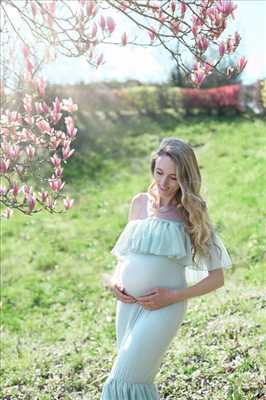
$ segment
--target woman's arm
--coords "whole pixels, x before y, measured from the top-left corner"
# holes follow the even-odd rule
[[[136,297],[136,302],[141,305],[146,309],[150,309],[152,310],[161,308],[171,304],[208,293],[224,285],[224,277],[222,268],[219,268],[212,271],[209,271],[209,275],[193,286],[178,290],[166,288],[161,287],[152,289],[151,291],[144,296]]]
[[[179,301],[206,294],[223,286],[224,284],[224,273],[222,268],[219,268],[208,272],[209,275],[196,284],[192,286],[179,290],[175,290],[173,294],[173,303]]]

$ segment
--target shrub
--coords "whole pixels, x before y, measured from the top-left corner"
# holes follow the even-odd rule
[[[180,89],[181,91],[184,109],[189,113],[193,110],[205,111],[207,112],[214,111],[217,113],[223,113],[229,110],[233,110],[236,112],[244,111],[243,107],[241,103],[241,86],[237,84],[235,85],[230,85],[217,88],[205,89]]]

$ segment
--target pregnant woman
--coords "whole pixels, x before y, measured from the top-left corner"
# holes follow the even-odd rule
[[[191,146],[182,140],[175,138],[164,138],[151,160],[151,171],[153,180],[146,192],[135,195],[131,203],[128,222],[111,251],[117,258],[118,262],[112,278],[112,289],[117,299],[116,322],[117,356],[109,376],[104,383],[101,400],[156,400],[160,399],[154,380],[160,367],[161,361],[185,316],[188,298],[203,295],[224,285],[223,269],[231,266],[231,259],[222,241],[216,232],[209,218],[206,203],[200,195],[201,177],[195,154]],[[188,286],[186,278],[186,267],[206,272],[206,277],[192,286]]]

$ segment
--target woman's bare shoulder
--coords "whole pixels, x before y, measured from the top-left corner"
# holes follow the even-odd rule
[[[146,204],[147,198],[147,193],[143,192],[140,192],[133,196],[131,203],[129,215],[129,219],[135,219],[139,217],[142,213],[142,211]]]
[[[132,202],[136,203],[140,203],[140,204],[145,202],[146,201],[148,197],[148,193],[144,192],[140,192],[133,196],[132,201]]]

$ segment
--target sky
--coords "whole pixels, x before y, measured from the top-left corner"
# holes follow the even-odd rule
[[[69,84],[73,84],[81,82],[105,81],[112,80],[125,81],[128,79],[135,79],[147,83],[162,83],[167,81],[174,65],[168,53],[163,48],[150,48],[109,46],[105,50],[105,56],[106,64],[95,70],[90,67],[85,59],[80,58],[76,59],[72,59],[60,56],[53,64],[47,66],[43,71],[44,76],[50,83]],[[255,82],[257,79],[266,78],[266,0],[234,0],[238,7],[235,14],[236,18],[230,24],[233,33],[236,29],[240,34],[242,38],[238,51],[239,56],[244,56],[249,60],[245,70],[241,75],[243,83],[247,84]]]

